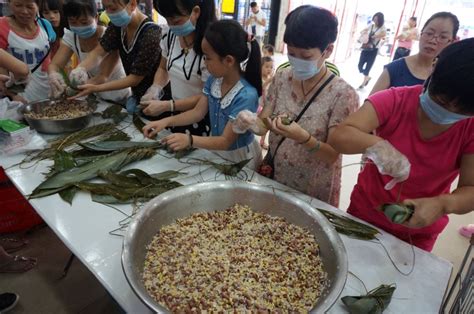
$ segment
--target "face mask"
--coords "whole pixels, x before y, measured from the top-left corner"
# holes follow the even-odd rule
[[[462,120],[467,119],[472,117],[470,116],[455,113],[448,110],[441,106],[431,99],[428,93],[428,89],[422,94],[420,96],[420,104],[422,109],[433,123],[445,125],[448,124],[453,124]]]
[[[74,26],[70,26],[70,30],[76,34],[81,38],[89,38],[93,36],[96,32],[97,26],[95,22],[93,22],[93,23],[87,26],[76,27]]]
[[[116,13],[108,13],[110,20],[114,25],[120,27],[124,27],[128,25],[130,23],[131,17],[128,13],[126,9],[124,7],[124,9]]]
[[[311,78],[319,73],[321,69],[316,64],[318,60],[319,62],[320,57],[316,60],[306,60],[298,58],[288,55],[289,61],[291,65],[294,76],[297,79],[303,81]]]
[[[169,27],[172,32],[177,36],[186,36],[195,31],[195,27],[190,20],[189,18],[184,24],[180,25],[170,25]]]

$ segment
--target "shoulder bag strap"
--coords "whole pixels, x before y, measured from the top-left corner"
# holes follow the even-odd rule
[[[297,117],[297,118],[293,121],[297,123],[301,118],[306,111],[316,98],[329,83],[334,79],[335,75],[331,73],[331,75],[319,88],[313,95],[310,99]],[[283,142],[286,138],[287,137],[283,137],[278,144],[273,154],[273,158],[275,156],[277,151]]]

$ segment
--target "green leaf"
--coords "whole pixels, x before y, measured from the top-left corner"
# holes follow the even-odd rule
[[[65,201],[71,205],[72,205],[72,202],[78,190],[77,187],[73,186],[70,187],[59,192],[59,196]]]

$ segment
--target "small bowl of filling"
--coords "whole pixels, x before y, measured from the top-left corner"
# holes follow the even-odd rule
[[[34,129],[41,133],[56,134],[72,132],[85,128],[89,123],[93,113],[96,109],[96,104],[90,104],[85,100],[67,100],[69,99],[51,100],[48,99],[30,103],[21,108],[20,110],[28,124]]]
[[[184,186],[162,194],[148,203],[139,213],[130,226],[125,237],[122,263],[126,277],[136,294],[155,312],[170,312],[174,313],[197,312],[223,313],[230,312],[326,312],[337,299],[345,284],[347,273],[347,258],[344,246],[339,236],[322,214],[306,203],[288,193],[274,190],[270,187],[244,182],[217,181]]]

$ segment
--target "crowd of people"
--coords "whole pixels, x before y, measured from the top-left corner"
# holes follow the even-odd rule
[[[473,211],[474,197],[474,57],[474,39],[456,40],[460,22],[453,13],[439,12],[429,18],[418,33],[415,18],[411,18],[399,36],[394,61],[386,65],[369,96],[361,105],[357,91],[339,75],[337,67],[329,62],[338,34],[338,20],[329,10],[309,5],[301,6],[289,13],[285,20],[284,42],[288,51],[288,61],[275,71],[274,46],[261,44],[266,21],[255,2],[251,4],[252,15],[244,27],[232,20],[217,20],[214,0],[194,0],[154,1],[155,10],[166,19],[166,26],[160,27],[139,10],[137,0],[101,0],[110,23],[107,27],[100,24],[95,0],[8,0],[11,15],[0,18],[0,53],[1,93],[13,101],[26,102],[61,97],[71,83],[77,93],[72,99],[93,93],[102,98],[123,104],[128,112],[141,114],[149,120],[143,130],[146,137],[152,138],[165,128],[173,133],[161,140],[176,152],[192,147],[216,151],[225,158],[236,162],[250,158],[250,167],[287,186],[338,207],[341,187],[341,154],[364,154],[364,164],[352,193],[348,212],[428,251],[432,249],[436,239],[448,223],[448,214],[465,214]],[[361,32],[359,70],[364,76],[360,89],[368,85],[372,68],[382,39],[386,36],[383,13],[379,12],[373,15],[371,24]],[[395,201],[414,206],[413,216],[405,224],[396,224],[387,219],[378,209],[381,204]],[[0,245],[0,272],[29,270],[37,262],[30,258],[16,259]],[[16,94],[7,87],[20,82],[27,83],[25,90]],[[409,55],[414,40],[419,40],[419,53]],[[459,184],[451,193],[450,185],[459,175]],[[268,149],[265,159],[261,148]]]

